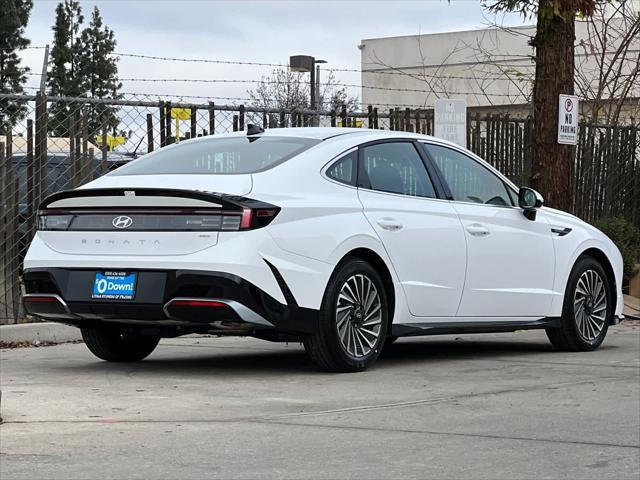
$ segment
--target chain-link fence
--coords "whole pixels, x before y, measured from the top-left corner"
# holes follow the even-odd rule
[[[47,195],[63,189],[75,188],[135,158],[168,145],[195,137],[247,129],[251,123],[267,129],[273,128],[313,126],[339,126],[407,131],[433,134],[433,111],[428,109],[391,108],[384,111],[370,106],[363,112],[291,110],[267,109],[241,105],[219,105],[213,102],[172,102],[145,96],[135,96],[114,100],[0,94],[0,120],[6,120],[8,113],[23,110],[27,114],[0,138],[0,300],[0,324],[24,321],[20,307],[21,265],[29,242],[35,232],[38,205]],[[620,126],[581,124],[574,166],[574,212],[587,220],[621,214],[640,224],[640,130],[637,125]],[[533,124],[531,118],[511,118],[507,115],[470,115],[467,120],[467,147],[502,171],[518,185],[528,184],[532,168],[531,144]]]

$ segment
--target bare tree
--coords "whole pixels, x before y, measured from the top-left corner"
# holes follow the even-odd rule
[[[365,75],[372,75],[370,81],[375,78],[374,75],[402,75],[420,82],[420,87],[424,89],[424,99],[421,103],[422,107],[429,107],[428,103],[430,96],[439,97],[448,97],[452,94],[449,89],[449,85],[451,78],[447,76],[446,68],[448,60],[465,47],[459,43],[441,60],[437,63],[428,55],[424,51],[421,39],[421,33],[420,30],[416,38],[418,51],[420,58],[416,69],[411,69],[399,67],[388,62],[378,56],[377,52],[373,51],[368,56],[369,63],[382,68],[382,71],[372,70],[363,70],[363,84],[365,84]]]
[[[310,86],[307,74],[292,72],[283,66],[273,70],[270,75],[262,77],[256,88],[247,91],[253,107],[272,108],[286,111],[308,109],[310,105]],[[340,110],[342,105],[346,105],[349,112],[357,111],[359,103],[357,97],[350,95],[346,87],[338,83],[333,72],[328,69],[325,80],[320,85],[320,96],[318,100],[319,110]]]
[[[586,102],[581,114],[589,120],[610,123],[617,123],[625,106],[632,104],[639,113],[640,100],[640,12],[634,9],[632,2],[621,1],[616,3],[597,4],[594,15],[582,21],[586,24],[587,36],[579,41],[576,47],[582,54],[576,57],[576,93]]]

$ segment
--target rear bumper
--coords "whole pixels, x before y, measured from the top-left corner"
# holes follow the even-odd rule
[[[268,330],[295,335],[316,333],[318,323],[318,311],[298,306],[293,298],[284,305],[264,291],[242,278],[228,273],[190,270],[136,270],[138,278],[134,300],[100,300],[91,298],[94,278],[99,269],[32,268],[24,271],[25,294],[23,303],[27,313],[50,320],[80,326],[97,323],[112,322],[152,326],[197,325],[206,326],[208,330],[221,330],[238,329],[249,333],[261,330]]]

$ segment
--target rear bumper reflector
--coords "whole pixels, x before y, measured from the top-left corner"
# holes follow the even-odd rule
[[[71,313],[67,305],[59,295],[53,294],[25,294],[22,299],[25,310],[28,314],[45,318],[68,319],[78,318],[72,313]]]
[[[274,325],[258,314],[244,305],[234,300],[218,299],[190,298],[174,298],[165,304],[163,309],[168,318],[179,320],[204,323],[216,320],[226,319],[227,320],[236,320],[262,327],[273,328]]]

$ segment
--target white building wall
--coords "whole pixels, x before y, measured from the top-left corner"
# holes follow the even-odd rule
[[[436,98],[461,98],[466,100],[469,107],[479,107],[478,110],[512,112],[521,115],[529,111],[535,67],[533,61],[534,50],[528,43],[535,33],[535,25],[508,29],[489,29],[383,38],[364,39],[361,43],[362,97],[363,103],[379,106],[383,110],[392,106],[420,106],[431,108]],[[598,81],[598,66],[596,60],[599,53],[586,45],[585,41],[589,35],[586,22],[578,21],[576,25],[576,64],[595,85]],[[625,108],[630,116],[640,117],[640,81],[628,95],[637,99]],[[640,0],[633,0],[628,7],[640,13]],[[640,52],[640,38],[635,41],[633,48]],[[616,39],[606,52],[615,51]],[[630,61],[627,66],[629,70],[635,65]]]

